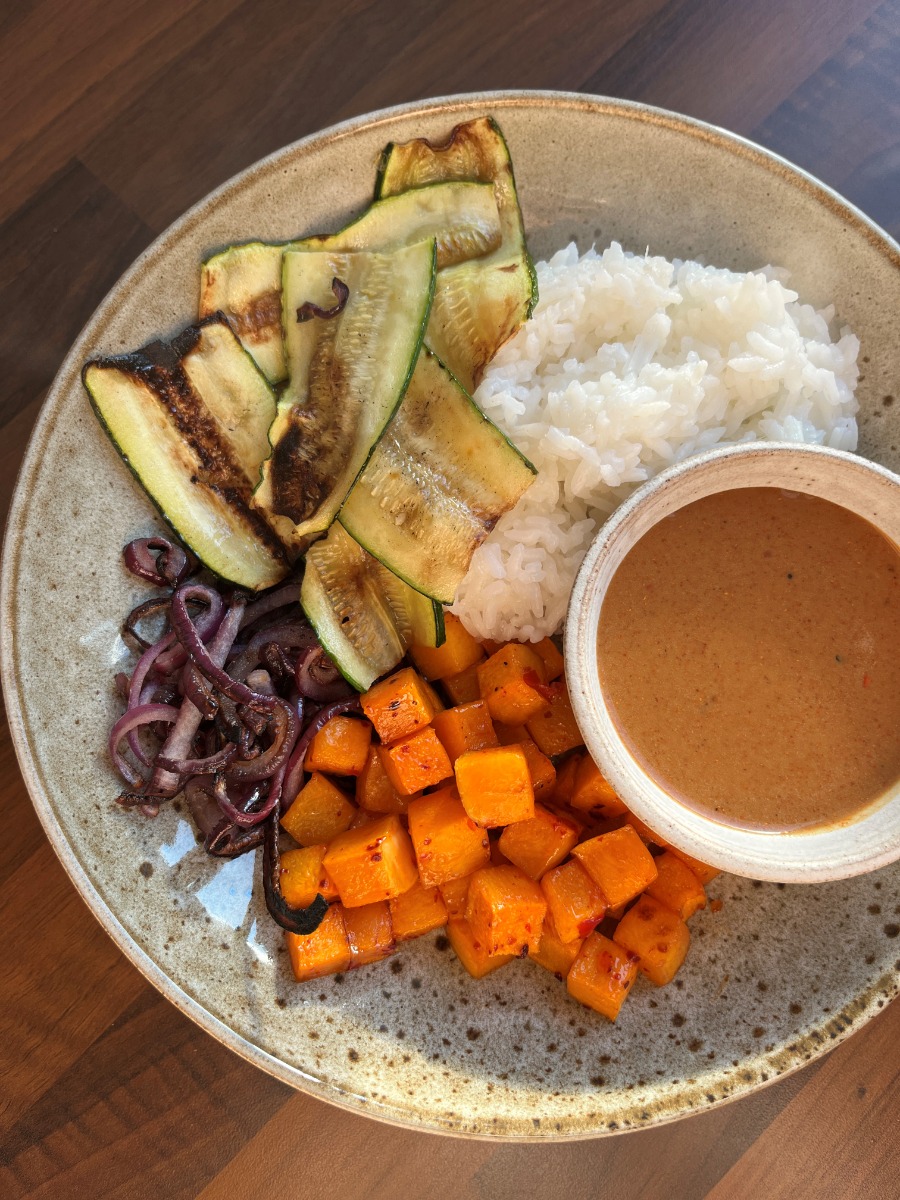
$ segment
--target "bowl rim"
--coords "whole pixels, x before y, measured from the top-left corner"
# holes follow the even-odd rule
[[[861,515],[895,543],[900,529],[900,515],[893,523],[893,535],[883,526],[879,511],[866,501],[866,483],[894,512],[900,512],[900,476],[856,454],[820,445],[761,441],[714,447],[673,464],[634,491],[604,523],[584,558],[572,590],[565,627],[566,676],[573,708],[590,753],[630,810],[668,843],[715,868],[753,879],[784,883],[823,883],[867,873],[900,860],[900,781],[849,818],[833,824],[781,831],[731,825],[678,802],[636,762],[605,703],[597,666],[596,633],[605,592],[623,559],[640,538],[669,514],[703,497],[742,487],[764,486],[794,490],[828,499]]]
[[[105,318],[122,292],[182,234],[204,219],[224,197],[290,156],[414,114],[446,113],[464,119],[480,110],[494,111],[535,105],[597,113],[660,126],[695,140],[714,144],[723,152],[746,159],[808,194],[855,228],[899,272],[900,245],[869,217],[813,175],[750,140],[715,125],[638,102],[550,89],[509,89],[455,94],[415,100],[357,115],[304,136],[254,162],[205,195],[160,233],[110,288],[77,336],[55,375],[35,423],[17,477],[6,523],[0,568],[0,670],[11,737],[24,782],[51,846],[93,915],[132,964],[185,1015],[240,1056],[289,1085],[337,1107],[404,1128],[479,1139],[528,1142],[581,1140],[625,1131],[636,1126],[529,1130],[523,1133],[502,1127],[468,1130],[378,1106],[352,1094],[339,1092],[278,1058],[222,1022],[177,983],[134,940],[95,887],[58,822],[30,746],[23,708],[23,682],[17,674],[15,648],[15,586],[29,508],[28,482],[51,435],[60,406],[79,370],[87,348],[102,330]],[[900,990],[900,975],[889,971],[854,1001],[854,1018],[804,1042],[803,1050],[786,1062],[778,1050],[753,1060],[760,1066],[751,1081],[709,1101],[701,1088],[683,1087],[681,1103],[654,1114],[651,1124],[667,1123],[727,1103],[792,1072],[839,1043]]]

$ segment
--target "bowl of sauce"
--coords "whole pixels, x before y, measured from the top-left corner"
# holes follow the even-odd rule
[[[573,706],[591,755],[630,809],[666,841],[715,866],[754,878],[789,882],[838,880],[900,859],[900,477],[855,455],[807,445],[756,443],[714,450],[673,466],[633,494],[607,521],[584,561],[572,593],[565,631],[567,675]]]

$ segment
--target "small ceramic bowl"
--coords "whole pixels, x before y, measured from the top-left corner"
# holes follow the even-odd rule
[[[657,522],[686,505],[717,492],[742,487],[777,487],[825,498],[860,515],[900,546],[900,478],[885,468],[851,454],[821,447],[782,443],[757,443],[714,449],[673,466],[637,490],[604,525],[584,560],[571,596],[565,634],[567,676],[573,707],[590,753],[631,811],[670,844],[722,870],[756,879],[783,882],[815,882],[842,879],[881,867],[900,859],[900,782],[846,822],[791,830],[760,830],[721,823],[678,802],[640,767],[621,738],[605,703],[597,667],[596,640],[601,607],[612,577],[631,548]]]

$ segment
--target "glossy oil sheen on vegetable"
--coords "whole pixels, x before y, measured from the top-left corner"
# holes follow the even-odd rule
[[[688,505],[657,524],[627,554],[611,582],[602,607],[598,633],[600,684],[618,730],[641,766],[674,797],[727,823],[783,829],[844,822],[900,780],[900,557],[895,546],[863,518],[831,502],[773,488],[745,488],[718,493]]]

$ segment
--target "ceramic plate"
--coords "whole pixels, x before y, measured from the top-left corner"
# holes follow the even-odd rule
[[[204,857],[178,804],[152,822],[116,808],[117,785],[103,750],[114,711],[112,675],[128,658],[117,632],[122,615],[147,592],[119,564],[123,542],[158,529],[158,520],[91,415],[79,378],[80,365],[92,354],[122,352],[189,321],[195,313],[199,260],[210,249],[253,237],[275,240],[341,226],[371,198],[377,154],[386,141],[446,135],[455,122],[488,112],[498,117],[510,143],[532,252],[542,258],[574,237],[582,248],[617,237],[627,247],[744,269],[771,262],[785,266],[803,297],[818,306],[831,302],[862,339],[861,452],[900,469],[900,351],[895,324],[900,305],[900,251],[886,236],[834,194],[781,160],[718,130],[646,107],[555,93],[498,93],[410,105],[351,121],[273,154],[208,197],[161,236],[112,290],[72,349],[50,392],[29,447],[8,525],[2,595],[3,672],[11,727],[25,778],[50,839],[89,907],[125,953],[165,995],[215,1037],[280,1079],[327,1101],[401,1125],[451,1133],[524,1139],[577,1138],[651,1125],[733,1099],[805,1063],[858,1028],[896,993],[900,976],[900,868],[833,885],[793,889],[721,877],[709,889],[723,904],[692,919],[693,947],[680,977],[665,990],[638,983],[616,1026],[574,1003],[552,975],[522,960],[478,983],[467,976],[439,935],[406,945],[392,961],[299,987],[292,982],[280,937],[260,901],[259,862],[248,856],[224,865]]]

